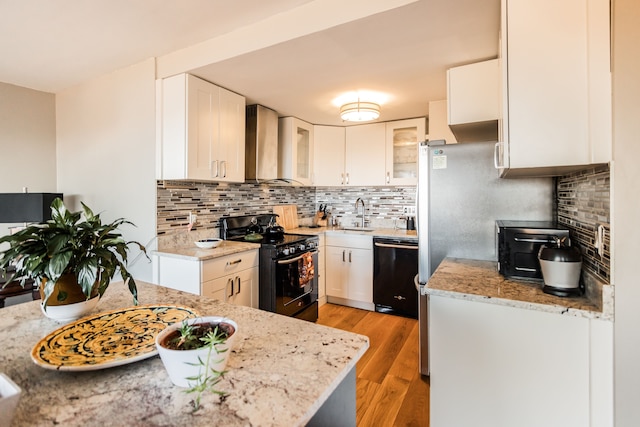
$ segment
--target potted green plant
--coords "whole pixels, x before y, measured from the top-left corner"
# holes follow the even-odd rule
[[[235,340],[238,326],[232,319],[216,316],[203,317],[187,319],[169,326],[156,336],[156,346],[161,359],[173,384],[179,387],[186,388],[186,393],[196,393],[193,402],[194,410],[199,409],[201,394],[207,390],[222,396],[227,394],[217,390],[215,386],[221,381],[224,374],[230,351]]]
[[[100,214],[96,214],[82,202],[83,212],[72,212],[67,209],[61,199],[57,198],[51,204],[51,219],[45,223],[30,225],[11,235],[0,237],[0,245],[9,243],[8,249],[0,251],[0,268],[5,268],[11,264],[16,268],[12,280],[19,280],[23,284],[30,278],[39,287],[42,298],[42,306],[46,316],[64,320],[71,320],[84,314],[85,309],[71,309],[71,313],[51,314],[47,308],[80,304],[91,309],[105,292],[114,276],[118,271],[133,296],[133,302],[137,305],[137,289],[135,281],[126,268],[126,264],[129,245],[136,245],[146,254],[144,246],[137,242],[124,240],[117,228],[124,224],[134,224],[122,218],[103,225]],[[87,304],[90,300],[94,304]]]

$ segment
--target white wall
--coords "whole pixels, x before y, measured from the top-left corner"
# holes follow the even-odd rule
[[[640,36],[640,2],[636,0],[614,0],[613,31],[613,149],[612,190],[613,194],[612,221],[613,236],[612,241],[612,279],[615,286],[614,363],[615,423],[616,427],[636,426],[640,425],[640,337],[640,281],[638,273],[638,250],[640,246],[640,168],[638,164],[640,157],[640,50],[638,43]]]
[[[150,59],[143,62],[84,83],[56,94],[57,138],[57,171],[58,191],[63,192],[69,208],[75,210],[81,209],[80,200],[88,205],[95,213],[102,212],[102,221],[111,221],[122,216],[138,227],[124,226],[121,230],[126,240],[135,240],[145,245],[156,235],[155,140],[155,59]],[[142,256],[130,271],[137,280],[152,281],[151,264]],[[132,250],[130,261],[138,254],[138,250]]]
[[[23,187],[27,187],[30,192],[56,192],[56,155],[55,98],[54,94],[37,91],[0,82],[0,192],[5,193],[22,192]],[[0,236],[8,234],[8,227],[17,224],[0,224]]]

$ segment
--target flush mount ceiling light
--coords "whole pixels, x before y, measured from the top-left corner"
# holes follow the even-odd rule
[[[340,108],[340,115],[343,121],[356,121],[358,122],[376,120],[380,114],[380,107],[378,104],[371,102],[363,102],[358,99],[358,101],[345,104]]]

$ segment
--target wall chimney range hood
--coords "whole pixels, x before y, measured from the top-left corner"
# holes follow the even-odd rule
[[[279,120],[277,112],[261,105],[255,104],[246,107],[245,154],[245,182],[265,183],[273,185],[301,185],[299,181],[278,176],[279,148]]]
[[[255,104],[246,107],[245,159],[245,177],[247,181],[270,181],[278,179],[278,113],[266,107]]]

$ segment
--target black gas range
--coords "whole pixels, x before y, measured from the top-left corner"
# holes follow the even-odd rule
[[[318,280],[316,270],[318,263],[318,251],[319,237],[285,233],[269,233],[269,225],[277,220],[277,214],[261,214],[232,217],[225,217],[220,220],[220,238],[227,240],[260,242],[259,293],[259,308],[268,311],[315,322],[318,315]]]

